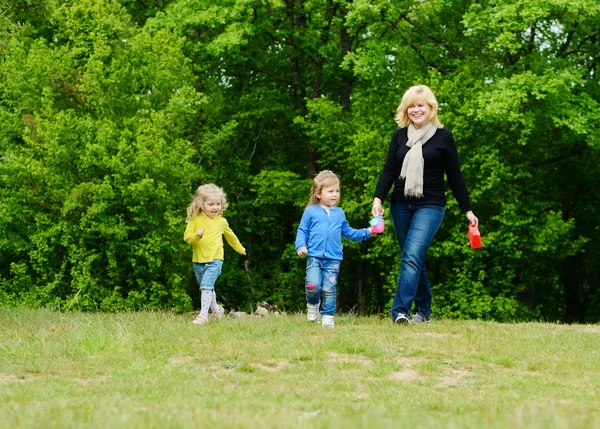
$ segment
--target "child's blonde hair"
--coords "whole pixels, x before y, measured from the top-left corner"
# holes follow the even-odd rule
[[[205,184],[198,187],[194,195],[194,199],[190,205],[187,209],[187,215],[186,222],[188,222],[194,217],[198,215],[202,212],[202,207],[208,195],[212,195],[216,194],[220,195],[221,199],[221,214],[227,209],[228,205],[226,195],[222,189],[214,184]]]
[[[438,128],[443,126],[438,117],[438,103],[434,94],[430,88],[424,85],[418,85],[409,88],[404,94],[400,104],[397,108],[394,119],[398,126],[399,127],[406,127],[411,124],[407,111],[409,106],[415,104],[419,101],[423,101],[429,105],[431,111],[429,116],[428,121]]]
[[[322,190],[325,186],[338,185],[340,184],[339,178],[332,171],[328,170],[323,170],[317,174],[313,180],[311,190],[309,196],[309,201],[307,207],[314,205],[319,203],[317,196]]]

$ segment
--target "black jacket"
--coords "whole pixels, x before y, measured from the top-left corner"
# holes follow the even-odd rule
[[[409,149],[406,145],[408,138],[407,134],[408,128],[401,128],[395,132],[390,143],[385,163],[376,186],[375,194],[383,203],[394,183],[394,190],[392,194],[391,203],[404,203],[416,205],[435,205],[446,206],[444,176],[445,171],[452,192],[463,212],[471,211],[471,205],[469,195],[463,175],[460,169],[460,165],[455,141],[451,132],[445,128],[440,128],[422,147],[424,161],[423,198],[404,197],[404,188],[405,180],[399,177],[404,158]]]

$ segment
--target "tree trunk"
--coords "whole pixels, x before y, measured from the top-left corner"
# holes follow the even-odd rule
[[[570,323],[578,323],[585,320],[585,306],[583,305],[582,294],[582,289],[579,284],[578,273],[580,266],[581,256],[574,256],[566,259],[563,277],[563,286],[565,305],[565,322]]]
[[[357,283],[358,305],[358,312],[359,316],[364,316],[365,310],[365,300],[366,302],[364,291],[364,277],[365,279],[364,270],[364,262],[362,258],[358,259],[357,276]]]

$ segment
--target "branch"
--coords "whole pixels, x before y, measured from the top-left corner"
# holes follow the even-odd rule
[[[567,49],[571,43],[574,35],[575,33],[575,29],[569,31],[567,37],[565,41],[560,47],[556,54],[557,57],[561,57],[565,54]],[[576,28],[578,25],[578,23],[575,23],[573,27]]]
[[[455,51],[450,47],[448,43],[443,42],[439,40],[432,35],[427,33],[426,30],[421,27],[405,16],[404,19],[411,25],[417,29],[425,35],[425,37],[435,42],[437,46],[441,46],[445,48],[451,54],[457,59],[464,60],[464,56]]]
[[[586,146],[583,146],[570,153],[564,155],[546,159],[546,160],[536,163],[530,164],[534,167],[537,167],[550,164],[568,159],[576,156],[579,157],[587,150],[590,148]]]
[[[582,49],[582,46],[590,40],[594,43],[596,38],[600,33],[600,30],[586,36],[582,38],[577,47],[575,50],[564,52],[565,57],[572,54],[580,54]]]
[[[536,26],[536,23],[535,22],[531,29],[530,34],[528,49],[528,53],[531,54],[533,51],[535,47]]]
[[[248,63],[243,63],[245,64],[238,64],[238,66],[240,66],[245,69],[250,69],[263,74],[270,78],[279,82],[287,85],[291,85],[293,82],[292,80],[279,77],[261,68]]]

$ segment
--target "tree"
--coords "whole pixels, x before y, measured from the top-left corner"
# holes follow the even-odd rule
[[[0,129],[3,144],[0,153],[1,301],[108,309],[151,307],[190,309],[195,293],[186,244],[181,241],[185,209],[196,186],[211,181],[225,188],[232,205],[225,215],[249,251],[246,262],[230,251],[216,292],[229,308],[247,307],[263,299],[290,309],[304,308],[304,265],[291,247],[314,172],[330,168],[341,177],[343,207],[352,226],[367,226],[374,187],[395,125],[391,118],[403,92],[413,84],[427,84],[437,93],[442,120],[454,134],[485,246],[477,253],[467,247],[466,222],[449,192],[446,219],[427,257],[437,316],[518,320],[542,317],[551,320],[598,321],[598,208],[598,136],[600,90],[597,73],[600,6],[591,0],[543,0],[390,2],[381,0],[253,0],[137,2],[70,0],[7,13],[1,42]],[[387,312],[395,289],[400,254],[389,224],[385,235],[363,244],[347,243],[339,290],[339,307],[363,314]]]

